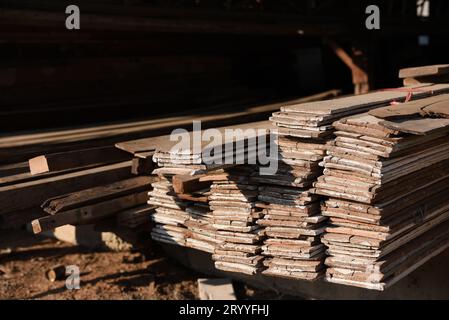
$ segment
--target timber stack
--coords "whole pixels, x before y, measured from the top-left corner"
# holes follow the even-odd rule
[[[216,230],[216,238],[221,241],[212,257],[215,262],[215,267],[218,269],[231,272],[238,272],[251,275],[255,274],[263,269],[263,256],[260,255],[261,251],[261,244],[263,237],[263,230],[257,223],[258,219],[262,218],[262,210],[256,207],[256,203],[258,194],[258,186],[250,180],[251,175],[258,169],[257,166],[244,165],[224,170],[207,177],[213,181],[209,198],[209,203],[213,213],[213,226]]]
[[[150,193],[149,204],[157,206],[153,219],[156,225],[152,232],[152,238],[158,241],[185,246],[212,253],[216,253],[216,247],[223,244],[229,237],[230,228],[242,230],[249,227],[228,226],[224,231],[221,222],[230,221],[228,217],[218,221],[214,210],[219,207],[211,207],[219,204],[220,195],[217,188],[211,188],[211,184],[226,186],[223,182],[214,180],[217,175],[227,180],[226,170],[235,166],[235,159],[239,158],[245,161],[257,151],[257,146],[249,141],[266,138],[271,123],[264,121],[229,127],[215,129],[226,139],[207,144],[201,139],[202,132],[185,133],[184,140],[177,144],[171,143],[169,137],[165,136],[165,141],[155,153],[153,159],[159,167],[152,172],[160,177],[158,182],[153,183],[153,189]],[[238,129],[237,134],[225,137],[225,130],[231,130]],[[230,155],[223,152],[213,153],[218,148],[222,150],[232,150]],[[230,164],[226,164],[225,156],[231,156],[232,160]],[[252,206],[249,201],[241,206]],[[243,179],[249,180],[248,174]],[[245,133],[247,128],[252,130]],[[199,143],[196,148],[194,143]],[[217,229],[218,225],[222,229]],[[237,171],[242,172],[241,168]]]
[[[371,289],[384,290],[448,247],[449,243],[449,200],[447,196],[449,189],[449,95],[440,95],[434,97],[382,108],[337,121],[335,125],[337,138],[329,144],[328,153],[323,162],[324,173],[315,184],[316,193],[330,198],[323,203],[322,214],[330,219],[323,241],[328,248],[327,269],[326,277],[328,281]]]
[[[320,238],[325,229],[325,225],[327,217],[322,215],[319,209],[319,197],[313,194],[312,184],[322,172],[319,165],[326,153],[327,145],[334,137],[333,121],[355,114],[386,105],[392,102],[404,101],[411,98],[408,90],[399,89],[369,93],[364,95],[347,97],[324,101],[282,106],[280,112],[275,112],[270,119],[278,127],[279,165],[279,174],[269,177],[261,176],[253,178],[259,182],[267,185],[260,187],[259,199],[265,211],[265,218],[258,223],[266,227],[265,232],[268,237],[264,247],[264,254],[270,257],[265,263],[268,267],[264,274],[276,275],[294,278],[314,280],[323,275],[325,252],[325,246],[321,243]],[[412,97],[416,99],[447,91],[449,87],[445,85],[422,85]]]
[[[170,136],[159,136],[170,133],[173,129],[189,127],[192,122],[192,113],[170,115],[162,119],[144,119],[137,121],[126,121],[57,129],[58,130],[43,129],[37,132],[0,137],[0,222],[0,228],[20,227],[36,218],[47,217],[48,213],[40,207],[46,201],[55,197],[68,195],[72,193],[120,182],[139,175],[150,175],[154,166],[152,159],[154,152],[159,145],[163,145]],[[256,105],[257,99],[238,99],[234,97],[211,107],[194,110],[196,118],[203,126],[212,127],[218,123],[222,125],[241,123],[263,119],[279,107],[278,103],[262,105]],[[139,215],[149,209],[144,205],[133,214],[129,212],[121,214],[117,221],[132,225],[139,221]],[[313,101],[337,95],[339,91],[333,90],[312,96],[286,102],[291,103],[305,101]],[[139,145],[140,140],[130,140],[144,137],[144,143]],[[177,175],[183,168],[178,168]]]

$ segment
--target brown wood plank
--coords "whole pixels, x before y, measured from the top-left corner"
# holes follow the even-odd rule
[[[400,69],[399,74],[399,78],[403,79],[404,78],[411,78],[427,76],[434,75],[439,75],[448,74],[449,72],[449,64],[439,64],[437,65],[422,66]]]
[[[27,182],[15,185],[0,187],[0,202],[2,205],[0,208],[0,214],[31,208],[38,208],[46,199],[60,195],[104,184],[111,183],[115,181],[131,177],[131,161],[129,161],[80,171],[43,179]]]
[[[104,165],[109,163],[124,162],[122,161],[132,160],[129,154],[112,146],[108,146],[104,147],[84,149],[38,156],[29,160],[29,166],[32,175],[48,172],[58,171],[95,165]]]
[[[59,195],[55,198],[48,199],[41,206],[48,214],[55,214],[62,211],[66,211],[74,208],[89,205],[95,203],[104,201],[126,195],[128,194],[151,190],[151,183],[155,181],[156,177],[142,176],[119,181],[101,186],[87,189],[64,195]]]
[[[106,201],[88,206],[83,207],[59,213],[55,215],[43,217],[32,221],[31,223],[33,232],[37,234],[46,231],[55,229],[57,227],[69,224],[73,224],[90,223],[96,220],[110,216],[119,212],[122,210],[146,203],[147,199],[147,192],[141,192]]]

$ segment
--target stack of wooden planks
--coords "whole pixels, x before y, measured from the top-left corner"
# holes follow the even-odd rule
[[[175,175],[172,180],[174,192],[179,198],[190,201],[185,209],[189,216],[189,220],[185,224],[188,230],[186,241],[187,246],[192,248],[210,253],[214,253],[216,245],[222,241],[216,239],[215,234],[215,230],[213,226],[212,213],[208,202],[208,198],[210,194],[210,181],[199,181],[206,176],[204,175]]]
[[[440,95],[434,97],[382,108],[334,122],[336,139],[328,145],[328,154],[323,161],[324,173],[315,184],[315,192],[330,198],[323,203],[322,214],[329,217],[329,225],[322,240],[328,248],[326,279],[331,282],[379,290],[384,290],[448,247],[449,243],[449,200],[447,196],[449,189],[449,95]]]
[[[150,193],[149,204],[157,206],[153,219],[157,225],[153,230],[152,235],[153,239],[168,243],[190,247],[211,253],[215,253],[215,247],[225,239],[218,236],[209,201],[213,195],[210,191],[210,185],[213,180],[205,177],[205,173],[214,172],[235,166],[235,157],[241,157],[247,159],[249,153],[256,151],[251,149],[252,145],[247,142],[251,139],[265,138],[271,125],[268,121],[259,122],[215,129],[219,136],[211,143],[206,144],[202,137],[203,132],[185,132],[184,140],[180,142],[171,141],[170,136],[160,137],[158,147],[153,158],[159,167],[152,172],[159,176],[160,181],[153,183],[153,189]],[[237,134],[229,136],[225,135],[226,130],[239,130]],[[212,161],[205,161],[205,154],[212,155]],[[231,159],[226,159],[226,148],[230,151]],[[215,155],[212,151],[218,149],[222,150]],[[145,145],[145,140],[140,142]]]
[[[190,218],[185,210],[187,205],[183,200],[173,195],[173,187],[170,181],[171,177],[167,175],[159,175],[159,181],[152,183],[152,191],[148,193],[149,197],[148,204],[156,206],[155,212],[152,216],[152,219],[155,225],[151,233],[153,239],[161,242],[186,246],[186,241],[187,229],[185,225],[186,221]]]
[[[262,217],[262,213],[260,209],[256,207],[258,188],[257,184],[251,182],[250,178],[253,172],[257,170],[257,166],[243,165],[210,174],[207,178],[213,180],[209,198],[209,203],[213,213],[213,226],[216,230],[216,238],[222,242],[215,248],[215,253],[212,257],[215,262],[215,267],[221,270],[233,272],[238,272],[251,275],[255,274],[263,269],[263,256],[260,255],[261,249],[261,241],[263,238],[262,228],[257,224],[257,220]]]
[[[265,261],[268,268],[264,273],[274,275],[313,280],[319,278],[323,273],[324,247],[320,242],[320,236],[324,231],[326,217],[322,216],[319,209],[319,197],[310,193],[313,184],[322,171],[319,165],[326,153],[326,144],[334,138],[334,132],[333,121],[378,107],[384,106],[394,101],[403,101],[412,98],[416,99],[447,91],[449,86],[445,85],[420,85],[413,94],[406,90],[399,89],[395,91],[382,91],[356,96],[345,97],[332,100],[299,104],[284,105],[279,112],[275,112],[270,119],[278,128],[279,170],[274,176],[257,176],[252,179],[261,185],[259,193],[260,206],[265,210],[265,217],[257,223],[266,227],[265,232],[268,237],[265,241],[264,254],[272,258]]]
[[[0,201],[2,205],[0,211],[0,227],[12,227],[27,223],[33,219],[47,214],[39,207],[47,200],[59,196],[99,186],[103,186],[132,178],[131,167],[131,156],[124,152],[113,147],[101,147],[44,155],[32,159],[24,163],[23,170],[11,175],[7,174],[0,179]],[[14,166],[17,170],[19,167]]]
[[[318,197],[309,193],[306,189],[269,185],[259,187],[259,202],[256,206],[263,209],[264,217],[256,222],[265,228],[264,232],[267,238],[264,243],[263,254],[268,257],[264,263],[267,268],[264,273],[269,275],[300,279],[313,280],[319,278],[323,273],[324,247],[320,242],[319,237],[324,230],[324,217],[320,215]]]

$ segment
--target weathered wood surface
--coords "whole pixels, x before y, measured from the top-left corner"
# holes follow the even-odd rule
[[[122,196],[134,193],[138,193],[147,190],[147,191],[151,190],[151,183],[156,179],[153,177],[141,176],[115,182],[102,186],[81,190],[73,193],[58,196],[54,198],[47,199],[41,206],[44,210],[46,212],[50,214],[55,214],[62,211],[66,211],[74,208],[89,205],[97,202],[101,202],[113,199]]]
[[[389,120],[418,117],[434,117],[449,118],[449,94],[443,94],[432,97],[409,102],[397,105],[384,107],[372,110],[369,111],[369,114],[378,118]]]
[[[348,115],[363,112],[373,108],[388,104],[393,101],[404,101],[408,94],[407,90],[401,90],[400,87],[397,91],[379,91],[357,96],[351,96],[318,102],[314,102],[282,107],[280,111],[287,112],[292,112],[325,116],[339,114]],[[416,91],[413,95],[414,99],[422,98],[437,94],[447,93],[449,89],[449,84],[438,84],[429,86],[423,85],[416,87]]]
[[[442,95],[397,106],[399,110],[389,107],[343,119],[335,123],[337,139],[328,145],[328,154],[321,163],[325,167],[324,174],[314,184],[314,192],[331,198],[322,205],[323,215],[329,217],[329,224],[321,241],[327,246],[326,279],[331,282],[382,291],[398,281],[449,246],[449,235],[447,228],[449,217],[449,202],[446,195],[449,187],[449,148],[445,125],[424,125],[433,121],[440,124],[448,119],[427,118],[432,112],[423,110],[448,99]],[[386,125],[386,121],[373,115],[387,116],[394,125]]]
[[[33,232],[37,234],[45,231],[52,230],[58,227],[69,224],[83,224],[92,223],[97,220],[110,216],[119,212],[124,209],[134,207],[146,203],[147,199],[147,192],[142,192],[125,196],[83,207],[78,208],[33,220],[31,224]]]
[[[213,130],[217,130],[225,138],[225,130],[237,130],[235,136],[231,136],[228,141],[213,141],[211,145],[210,140],[204,141],[201,138],[201,131],[196,134],[200,139],[195,144],[198,144],[199,148],[195,153],[193,149],[194,134],[190,131],[185,131],[185,140],[183,145],[178,145],[179,141],[171,141],[169,135],[142,139],[118,143],[115,145],[121,149],[133,153],[144,152],[154,150],[161,152],[169,153],[171,151],[179,151],[183,150],[183,154],[200,154],[212,149],[215,146],[226,144],[233,143],[251,138],[256,138],[261,135],[266,135],[269,131],[269,130],[274,128],[269,121],[261,121],[259,122],[255,122],[216,128]],[[176,150],[172,149],[177,146]],[[204,149],[207,145],[208,149]]]

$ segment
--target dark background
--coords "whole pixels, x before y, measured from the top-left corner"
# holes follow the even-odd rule
[[[294,1],[285,0],[219,1],[79,0],[66,1],[56,0],[0,1],[0,127],[2,135],[9,135],[23,130],[92,124],[130,119],[146,119],[188,112],[197,113],[214,106],[225,105],[229,110],[321,92],[330,89],[340,89],[345,94],[353,93],[354,87],[350,70],[334,53],[329,45],[330,41],[344,49],[368,74],[371,89],[402,86],[397,76],[399,68],[429,64],[448,63],[449,1],[430,0],[430,17],[418,17],[416,0],[365,1],[353,0],[340,1],[324,0]],[[381,15],[381,30],[368,31],[365,27],[365,7],[370,4],[378,4]],[[77,4],[81,11],[81,30],[65,29],[65,9],[68,4]],[[423,46],[417,41],[420,35],[428,36],[429,44]]]

